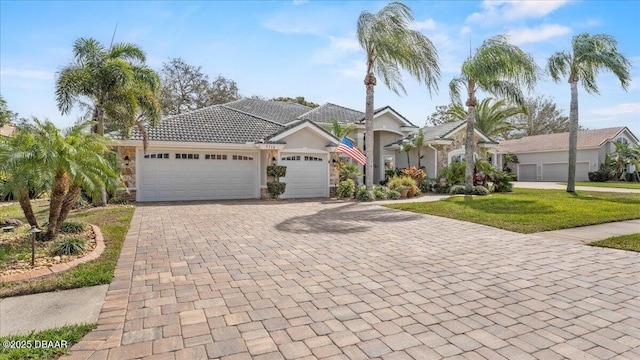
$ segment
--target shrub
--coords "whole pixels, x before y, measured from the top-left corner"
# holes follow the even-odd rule
[[[489,181],[493,183],[493,192],[511,192],[513,187],[511,181],[515,178],[514,174],[504,171],[490,171],[487,177]]]
[[[84,197],[83,196],[79,196],[72,207],[73,209],[77,209],[82,208],[89,205],[89,204],[88,200]]]
[[[394,176],[389,180],[388,187],[391,190],[396,190],[400,186],[406,186],[408,191],[408,196],[414,196],[418,194],[419,190],[414,179],[410,177],[406,176]]]
[[[286,166],[270,165],[272,166],[267,166],[267,176],[277,178],[282,177],[286,177]]]
[[[84,239],[76,237],[67,237],[59,240],[54,244],[53,253],[58,256],[65,255],[74,255],[79,254],[85,251],[86,247],[86,243]]]
[[[450,187],[448,192],[453,195],[454,194],[464,194],[466,193],[464,185],[454,185]]]
[[[387,188],[379,185],[374,187],[373,194],[376,200],[383,200],[387,199],[388,195],[387,190]]]
[[[605,171],[601,169],[600,170],[588,173],[588,177],[591,182],[605,182],[609,180],[609,174]]]
[[[346,179],[348,180],[341,181],[338,186],[337,191],[337,193],[338,197],[343,198],[353,198],[355,193],[356,186],[354,180],[350,179]]]
[[[114,197],[110,199],[109,199],[108,203],[110,204],[117,205],[125,205],[129,204],[129,199],[122,197]]]
[[[72,221],[66,221],[64,222],[63,222],[60,228],[60,232],[63,233],[79,233],[83,232],[86,228],[85,224],[83,223]]]
[[[400,199],[401,197],[401,193],[395,190],[389,190],[387,194],[388,194],[388,199],[395,200]]]
[[[286,187],[286,183],[278,182],[279,181],[275,181],[273,182],[267,182],[267,189],[268,193],[272,195],[274,198],[278,198],[281,194],[285,192]]]
[[[416,181],[417,185],[418,183],[419,185],[426,176],[426,174],[423,169],[418,169],[414,166],[407,169],[404,169],[402,172],[403,175],[408,176],[412,178]]]
[[[441,171],[440,178],[444,178],[448,188],[452,186],[464,183],[465,179],[466,166],[464,162],[458,161],[453,161],[451,164],[445,167]]]
[[[340,164],[339,177],[340,181],[344,181],[348,179],[353,180],[355,184],[359,177],[364,174],[360,171],[359,165],[354,163],[348,163],[344,162]]]
[[[361,201],[368,202],[366,201],[371,201],[374,199],[374,195],[372,191],[367,190],[366,186],[363,186],[359,187],[357,192],[356,195],[356,200]]]
[[[490,193],[490,192],[486,187],[479,185],[473,187],[473,195],[478,195],[482,196],[489,195]]]

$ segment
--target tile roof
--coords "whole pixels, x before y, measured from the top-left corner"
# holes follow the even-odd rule
[[[288,102],[259,100],[259,99],[244,98],[236,101],[224,104],[226,107],[238,110],[251,115],[264,119],[270,120],[284,125],[296,120],[301,115],[313,109],[311,108],[300,104]]]
[[[518,139],[508,140],[500,142],[498,150],[502,152],[509,152],[514,153],[557,150],[567,150],[569,147],[569,132],[552,134],[529,136]],[[587,148],[598,147],[607,141],[612,139],[622,131],[626,127],[614,127],[610,128],[578,131],[578,149],[583,148]]]
[[[147,128],[148,136],[150,141],[197,142],[224,143],[242,143],[258,141],[282,129],[283,125],[241,112],[223,105],[215,105],[186,113],[165,118],[156,128]],[[137,128],[133,128],[131,139],[141,141],[142,137]]]
[[[374,109],[374,116],[379,113],[385,110],[389,110],[393,112],[410,126],[417,127],[393,108],[389,106],[385,106],[380,108]],[[357,121],[360,123],[364,123],[365,119],[365,115],[366,114],[362,113],[362,117]]]
[[[335,138],[335,136],[331,133],[319,125],[310,120],[298,120],[282,128],[276,132],[268,136],[264,139],[266,143],[270,141],[274,138],[283,133],[289,130],[305,123],[308,123],[317,128],[318,130],[323,132],[334,139],[336,141],[327,145],[336,145],[335,142],[339,142],[339,139]]]
[[[303,114],[298,117],[300,119],[323,123],[331,123],[334,119],[344,124],[354,123],[364,118],[365,113],[330,103],[326,103]]]
[[[423,127],[424,138],[426,140],[424,141],[431,140],[445,139],[446,134],[447,135],[461,126],[467,121],[465,119],[460,121],[443,123],[443,124],[432,126],[427,126]]]

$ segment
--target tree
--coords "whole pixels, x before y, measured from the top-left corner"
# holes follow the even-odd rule
[[[435,111],[431,115],[427,117],[426,121],[426,125],[434,126],[443,124],[445,123],[457,121],[457,118],[456,118],[450,114],[450,111],[455,104],[450,104],[448,105],[444,105],[436,106]]]
[[[421,160],[422,156],[421,153],[421,149],[424,144],[424,136],[423,129],[419,129],[418,133],[417,134],[412,140],[413,144],[417,149],[418,165],[418,169],[422,169]]]
[[[332,124],[331,126],[327,126],[326,129],[333,134],[336,138],[341,139],[346,136],[347,136],[356,129],[354,125],[349,125],[341,124],[338,120],[332,119]]]
[[[141,102],[154,103],[160,84],[159,76],[144,64],[146,57],[143,51],[134,44],[122,43],[111,45],[108,49],[93,38],[79,38],[73,45],[74,61],[59,72],[56,84],[56,97],[60,111],[64,114],[69,113],[72,107],[77,104],[89,111],[92,119],[96,124],[93,131],[100,135],[104,135],[105,123],[109,124],[113,127],[122,126],[131,126],[141,111]],[[158,109],[155,117],[147,120],[152,124],[159,122],[162,112]],[[141,99],[140,87],[152,90],[145,93],[145,99]]]
[[[295,98],[287,97],[280,97],[270,99],[273,101],[278,101],[296,103],[309,107],[314,108],[319,107],[319,104],[309,101],[307,101],[304,97],[300,96]]]
[[[373,187],[374,137],[373,132],[374,88],[377,82],[376,75],[381,78],[382,82],[392,91],[397,94],[401,92],[406,93],[402,80],[401,70],[404,70],[421,83],[427,86],[429,93],[436,89],[440,74],[436,49],[430,40],[423,34],[410,28],[413,18],[410,8],[400,2],[392,2],[375,14],[365,11],[360,14],[357,26],[358,41],[366,55],[366,75],[364,79],[366,90],[365,123],[366,171],[366,186],[370,191]]]
[[[610,71],[617,77],[623,90],[627,90],[631,81],[629,73],[630,61],[622,54],[618,52],[616,39],[606,34],[597,34],[593,35],[586,33],[573,36],[571,52],[562,51],[552,54],[547,63],[547,70],[555,82],[559,82],[562,77],[567,77],[570,85],[571,95],[569,122],[569,146],[567,187],[566,191],[571,193],[575,192],[575,177],[577,153],[577,142],[579,121],[578,110],[578,90],[577,85],[580,80],[585,91],[591,94],[600,94],[596,81],[596,75],[602,70]]]
[[[34,118],[34,125],[26,129],[21,129],[15,137],[3,139],[0,145],[0,157],[2,168],[12,181],[11,190],[19,194],[20,204],[30,225],[38,225],[30,204],[28,192],[33,186],[45,186],[50,189],[51,194],[46,239],[55,238],[82,189],[95,196],[104,192],[106,184],[112,185],[119,180],[119,176],[114,157],[110,149],[112,145],[108,139],[88,131],[93,122],[78,123],[64,132],[59,130],[49,121],[42,122]]]
[[[568,117],[563,115],[562,110],[558,109],[554,101],[543,96],[538,96],[534,98],[532,97],[526,99],[526,113],[516,115],[513,119],[513,124],[516,130],[508,133],[508,137],[513,137],[517,138],[525,136],[529,136],[568,132],[569,130],[569,124]]]
[[[401,146],[401,150],[406,153],[407,159],[407,168],[409,168],[411,167],[410,162],[410,152],[414,145],[412,142],[404,142]]]
[[[467,121],[465,148],[466,171],[465,176],[465,190],[468,195],[472,192],[473,182],[475,144],[474,140],[476,96],[476,91],[481,90],[500,98],[504,98],[515,103],[520,106],[524,106],[524,95],[520,89],[521,85],[531,90],[536,83],[538,69],[532,57],[516,46],[509,43],[505,35],[498,35],[485,40],[480,48],[476,49],[475,53],[463,62],[460,75],[451,80],[449,87],[452,101],[461,105],[461,88],[464,87],[466,91]]]
[[[213,82],[209,82],[209,76],[203,73],[200,66],[196,67],[188,64],[181,58],[173,58],[163,64],[161,72],[162,83],[161,98],[161,103],[163,112],[168,115],[175,115],[213,105],[234,101],[240,98],[236,82],[219,75]]]
[[[9,110],[8,106],[6,101],[2,95],[0,95],[0,128],[4,125],[9,123],[13,123],[17,122],[18,114]]]
[[[514,116],[520,114],[525,113],[525,107],[509,106],[505,100],[499,100],[492,103],[493,99],[489,97],[482,100],[474,109],[475,112],[474,117],[475,127],[486,135],[492,138],[497,137],[505,137],[502,135],[507,133],[515,128],[509,119]],[[459,121],[467,119],[468,115],[467,112],[461,104],[455,104],[449,111],[450,115]]]

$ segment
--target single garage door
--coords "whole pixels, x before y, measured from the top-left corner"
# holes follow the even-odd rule
[[[280,196],[283,198],[303,198],[328,197],[328,187],[329,187],[327,158],[325,154],[293,154],[285,153],[280,155],[280,161],[278,165],[287,166],[286,177],[280,178],[280,181],[286,183],[286,191]]]
[[[543,181],[567,181],[568,171],[568,163],[560,163],[546,164],[542,163],[542,177]],[[587,162],[577,162],[576,167],[576,181],[588,181],[589,163]]]
[[[258,178],[257,153],[218,151],[201,152],[177,151],[164,151],[160,150],[146,155],[140,160],[140,183],[138,187],[138,201],[170,201],[236,199],[258,198]]]
[[[519,181],[537,181],[537,165],[535,164],[518,164],[518,168],[517,179]]]

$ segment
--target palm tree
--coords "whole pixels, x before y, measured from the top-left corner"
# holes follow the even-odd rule
[[[465,148],[466,171],[465,176],[465,189],[467,193],[471,193],[473,185],[473,178],[475,143],[474,139],[476,96],[476,91],[481,90],[500,98],[504,98],[524,108],[525,98],[519,87],[523,86],[531,90],[535,86],[538,69],[532,57],[516,46],[509,43],[505,35],[498,35],[485,40],[480,48],[462,64],[461,75],[452,79],[449,85],[452,102],[460,104],[461,88],[464,87],[466,91],[467,121]]]
[[[516,128],[508,119],[515,115],[522,114],[526,114],[526,108],[515,106],[509,106],[505,100],[499,100],[492,103],[493,99],[490,97],[484,99],[476,106],[474,115],[475,127],[486,135],[491,138],[501,136]],[[459,121],[467,119],[467,112],[461,104],[455,104],[447,113]]]
[[[148,122],[152,125],[160,121],[161,113],[158,99],[160,87],[160,79],[157,73],[145,65],[146,56],[140,48],[133,44],[116,44],[106,48],[95,39],[79,38],[74,44],[74,61],[59,72],[56,84],[56,97],[59,109],[64,114],[69,113],[74,104],[78,104],[82,107],[87,108],[96,124],[94,132],[104,136],[105,122],[128,129],[136,123],[136,116],[144,113]],[[153,111],[148,111],[150,106],[154,107]]]
[[[366,187],[371,190],[373,186],[374,137],[373,132],[374,90],[377,81],[376,76],[380,77],[383,83],[392,91],[397,94],[401,92],[406,93],[402,80],[401,70],[405,70],[421,83],[426,85],[430,93],[437,88],[437,81],[441,78],[436,49],[430,40],[420,32],[410,29],[410,24],[414,21],[410,8],[400,2],[392,2],[375,14],[365,11],[360,14],[357,26],[358,40],[366,55],[366,75],[364,81],[366,88],[365,124],[366,177]]]
[[[416,136],[412,139],[413,144],[417,149],[417,155],[418,161],[417,159],[418,165],[418,169],[422,168],[421,164],[421,160],[422,156],[421,153],[421,149],[424,144],[424,135],[422,127],[418,132]]]
[[[32,210],[28,194],[34,188],[40,189],[45,186],[51,190],[48,225],[46,239],[54,239],[60,228],[83,189],[91,195],[96,196],[102,193],[107,185],[113,186],[119,179],[119,174],[110,149],[112,145],[107,138],[88,132],[92,122],[79,123],[62,133],[50,120],[42,122],[34,118],[34,125],[25,130],[20,130],[16,136],[0,142],[0,159],[4,170],[11,180],[11,190],[18,193],[21,206],[30,225],[38,225]]]
[[[578,93],[577,84],[580,80],[586,93],[599,94],[599,90],[595,79],[600,70],[606,70],[612,72],[620,81],[622,88],[626,91],[630,83],[629,67],[631,63],[625,56],[618,52],[616,40],[611,36],[604,34],[591,35],[587,33],[573,36],[571,52],[562,51],[554,53],[548,60],[547,69],[553,80],[558,83],[562,77],[568,77],[571,91],[571,96],[569,120],[569,147],[567,188],[566,192],[575,193],[575,176],[577,152],[577,143],[579,122],[578,109]]]
[[[402,144],[401,149],[406,153],[407,157],[407,168],[410,168],[410,152],[414,145],[412,142],[406,142]]]
[[[336,138],[341,139],[346,136],[347,136],[355,130],[355,126],[353,125],[349,125],[341,124],[338,120],[334,119],[331,120],[332,124],[331,126],[327,126],[326,129],[333,134]]]

